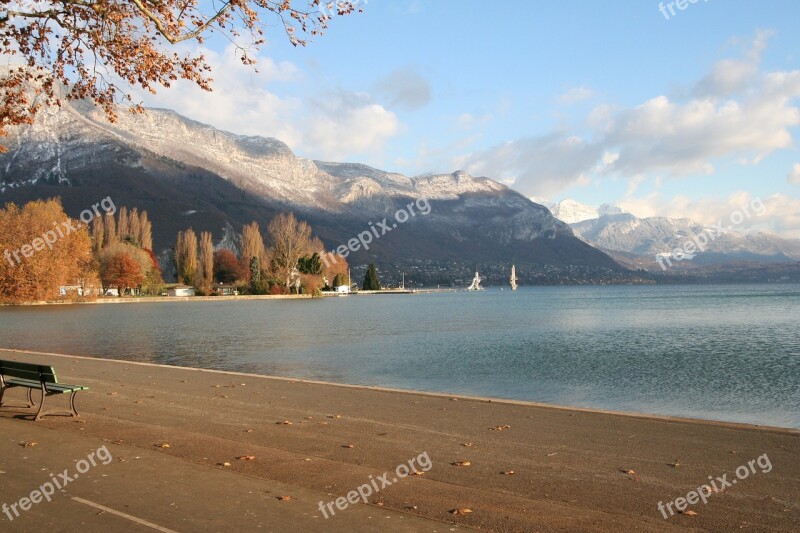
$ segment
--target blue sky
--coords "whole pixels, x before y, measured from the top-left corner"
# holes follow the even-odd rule
[[[530,197],[557,200],[568,197],[589,204],[616,203],[640,216],[687,216],[708,224],[758,197],[768,204],[767,216],[746,222],[743,229],[766,230],[800,238],[800,156],[796,141],[800,128],[800,44],[797,28],[800,4],[794,1],[698,0],[666,19],[656,1],[480,2],[476,0],[370,0],[363,5],[363,13],[333,20],[326,34],[303,48],[293,48],[276,26],[267,45],[259,53],[258,74],[240,65],[227,41],[213,38],[206,44],[217,84],[215,93],[206,96],[183,84],[145,102],[175,109],[192,118],[239,133],[278,137],[303,157],[361,162],[411,175],[460,169],[494,178]]]

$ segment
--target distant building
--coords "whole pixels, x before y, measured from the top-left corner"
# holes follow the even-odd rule
[[[167,296],[176,297],[195,296],[196,291],[195,287],[180,284],[167,288]]]
[[[350,287],[349,285],[339,285],[341,286],[335,287],[335,292],[338,294],[347,294],[351,292]]]
[[[219,296],[233,296],[238,295],[238,290],[234,284],[213,283],[211,286],[212,293]]]
[[[60,287],[59,292],[60,296],[65,296],[71,293],[75,293],[79,296],[83,296],[83,287],[79,285],[66,285]]]

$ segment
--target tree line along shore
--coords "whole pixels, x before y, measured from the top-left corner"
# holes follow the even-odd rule
[[[255,221],[243,227],[237,249],[215,247],[212,233],[204,231],[198,234],[191,228],[178,232],[171,258],[177,274],[177,284],[165,282],[162,268],[153,250],[152,225],[147,212],[123,206],[118,209],[108,197],[102,204],[103,209],[86,210],[75,220],[65,213],[59,198],[32,201],[22,206],[10,203],[0,210],[0,252],[4,253],[0,267],[0,303],[15,304],[54,301],[89,301],[105,296],[158,297],[170,290],[170,295],[181,295],[175,288],[191,289],[182,294],[201,296],[236,295],[246,296],[293,295],[320,296],[324,290],[352,286],[347,260],[339,254],[329,261],[322,261],[320,253],[325,247],[307,222],[298,220],[292,212],[276,215],[263,233]],[[362,287],[365,291],[382,289],[373,263],[368,269]]]

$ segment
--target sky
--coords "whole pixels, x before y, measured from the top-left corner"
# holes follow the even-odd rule
[[[257,71],[242,65],[231,42],[213,37],[202,48],[214,69],[215,92],[206,94],[184,82],[144,99],[147,105],[174,109],[191,118],[240,134],[275,137],[287,143],[299,156],[323,160],[359,162],[413,176],[462,170],[499,181],[529,197],[545,202],[570,198],[590,205],[615,204],[639,216],[686,217],[708,225],[757,203],[764,206],[763,214],[743,217],[741,232],[768,231],[800,239],[800,35],[796,29],[800,6],[795,0],[748,1],[712,0],[658,2],[651,0],[583,1],[361,0],[362,13],[333,19],[325,34],[315,38],[304,48],[294,48],[277,25],[268,32],[268,43],[256,53]]]

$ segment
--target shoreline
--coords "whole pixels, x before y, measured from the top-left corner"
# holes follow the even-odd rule
[[[359,296],[404,295],[441,293],[462,291],[466,289],[388,289],[379,291],[356,291],[346,294],[340,294],[329,292],[316,296],[303,294],[259,295],[201,296],[155,296],[133,297],[104,297],[91,300],[61,300],[20,303],[0,303],[0,307],[27,307],[57,305],[123,304],[148,303],[187,302],[226,301],[263,300],[314,300],[328,298]]]
[[[668,422],[675,422],[725,427],[729,428],[792,434],[800,436],[800,428],[752,424],[719,420],[674,416],[632,411],[622,411],[597,408],[573,406],[497,397],[481,396],[379,386],[351,384],[263,374],[258,374],[197,367],[181,366],[88,356],[0,347],[0,353],[7,352],[104,362],[119,364],[207,373],[273,380],[289,383],[303,383],[348,389],[371,391],[436,398],[476,401],[501,405],[520,406],[614,416]]]

